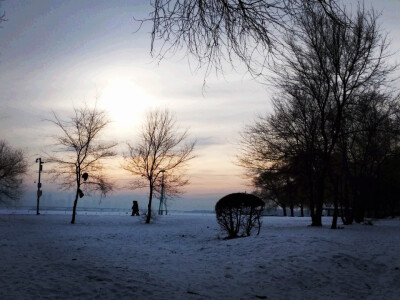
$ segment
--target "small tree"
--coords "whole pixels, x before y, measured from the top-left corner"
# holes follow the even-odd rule
[[[105,142],[100,140],[100,136],[103,130],[110,122],[107,118],[105,112],[97,109],[96,107],[90,108],[85,105],[83,108],[74,108],[74,115],[68,120],[61,120],[57,114],[53,113],[54,119],[49,121],[61,129],[61,134],[55,137],[58,148],[54,150],[52,155],[47,155],[47,161],[56,165],[51,171],[56,180],[60,180],[62,187],[67,190],[74,188],[76,190],[71,223],[75,222],[76,209],[79,197],[84,197],[81,188],[83,184],[88,191],[100,191],[103,197],[112,190],[112,184],[106,180],[103,170],[104,167],[103,160],[117,155],[113,150],[117,143],[113,142]]]
[[[215,207],[217,221],[223,231],[229,234],[227,238],[234,238],[238,237],[240,230],[242,236],[245,235],[250,236],[251,232],[254,228],[258,229],[257,234],[259,234],[261,226],[261,221],[260,219],[265,205],[263,201],[254,195],[245,193],[233,193],[221,198],[217,203]]]
[[[15,200],[19,198],[22,192],[22,185],[23,181],[21,177],[26,173],[27,169],[27,163],[24,154],[22,150],[12,148],[6,141],[0,139],[0,204],[8,200]]]
[[[192,158],[196,157],[192,154],[195,145],[195,141],[187,142],[188,130],[180,131],[173,116],[168,110],[161,110],[157,109],[149,112],[144,123],[139,141],[135,146],[128,143],[128,154],[124,155],[124,159],[123,168],[139,178],[132,183],[132,188],[149,187],[149,197],[147,218],[145,222],[150,224],[153,193],[161,183],[161,172],[164,171],[166,175],[166,189],[172,189],[174,193],[189,182],[184,178],[183,169]]]

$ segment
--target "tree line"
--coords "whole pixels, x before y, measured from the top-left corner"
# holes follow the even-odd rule
[[[344,224],[363,221],[365,216],[381,216],[394,215],[399,209],[397,169],[400,157],[399,147],[400,131],[399,96],[393,87],[392,76],[397,66],[387,61],[390,56],[388,38],[378,29],[378,16],[374,10],[367,10],[360,5],[352,14],[343,9],[331,9],[336,18],[329,17],[321,7],[304,3],[302,13],[295,17],[296,30],[287,32],[283,40],[284,46],[280,58],[271,68],[274,74],[273,82],[278,92],[273,99],[273,113],[259,118],[242,132],[242,152],[238,163],[247,169],[258,192],[268,201],[283,207],[290,207],[292,216],[294,207],[309,207],[313,226],[321,226],[323,205],[332,205],[334,210],[332,228],[336,228],[339,214]]]
[[[336,228],[339,215],[344,224],[363,221],[365,216],[384,216],[398,214],[400,209],[398,191],[400,184],[397,174],[399,159],[399,96],[393,79],[398,65],[390,63],[391,53],[387,36],[379,27],[379,15],[373,8],[367,9],[359,2],[355,9],[349,9],[342,1],[328,0],[245,1],[241,0],[184,1],[176,0],[157,0],[152,3],[153,11],[148,21],[153,23],[151,52],[161,60],[168,54],[183,51],[205,69],[206,77],[212,68],[217,72],[223,72],[225,62],[234,66],[237,60],[243,62],[249,73],[275,90],[272,113],[258,118],[241,132],[241,152],[238,157],[238,164],[244,167],[258,194],[271,206],[279,206],[293,214],[298,207],[303,215],[305,206],[309,209],[313,226],[320,226],[324,205],[334,207],[332,228]]]

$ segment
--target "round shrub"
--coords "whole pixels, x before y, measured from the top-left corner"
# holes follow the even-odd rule
[[[223,231],[224,231],[228,234],[228,238],[234,238],[239,236],[250,235],[253,229],[257,229],[257,234],[259,234],[261,226],[261,218],[265,203],[259,198],[254,195],[245,193],[234,193],[223,197],[216,203],[215,208],[217,221]]]

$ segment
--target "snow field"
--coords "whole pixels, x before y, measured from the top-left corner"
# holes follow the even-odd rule
[[[340,230],[329,230],[330,218],[324,218],[324,228],[308,228],[309,218],[264,217],[260,235],[225,241],[213,215],[183,215],[161,216],[155,224],[143,224],[141,217],[77,215],[76,224],[70,225],[70,215],[0,215],[0,299],[35,299],[39,298],[86,299],[400,299],[400,219],[374,221],[374,226],[355,224]]]

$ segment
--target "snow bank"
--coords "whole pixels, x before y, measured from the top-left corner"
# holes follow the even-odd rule
[[[324,218],[326,226],[321,228],[308,228],[309,218],[293,218],[265,217],[260,235],[232,240],[223,240],[214,216],[189,215],[162,216],[155,224],[145,225],[139,217],[78,215],[74,226],[69,223],[71,215],[0,215],[0,253],[2,262],[0,266],[0,299],[48,298],[111,299],[279,299],[400,299],[400,293],[400,219],[376,221],[374,226],[360,225],[345,226],[344,230],[329,230],[330,218]]]

